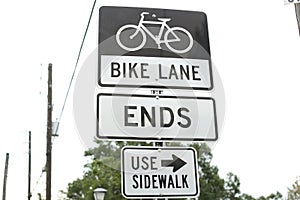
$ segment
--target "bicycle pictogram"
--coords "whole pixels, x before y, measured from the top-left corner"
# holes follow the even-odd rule
[[[140,19],[138,25],[131,24],[127,24],[119,28],[116,35],[116,41],[120,47],[127,51],[136,51],[141,49],[145,46],[147,38],[146,33],[152,39],[154,40],[157,45],[157,49],[162,49],[161,44],[164,43],[168,49],[175,53],[181,54],[190,51],[193,46],[193,38],[190,32],[185,29],[181,27],[171,27],[166,23],[172,20],[169,18],[157,18],[157,21],[151,21],[145,20],[145,15],[149,15],[149,12],[142,12],[140,15]],[[152,33],[146,25],[160,25],[158,34],[156,35]],[[154,13],[151,17],[157,17]]]

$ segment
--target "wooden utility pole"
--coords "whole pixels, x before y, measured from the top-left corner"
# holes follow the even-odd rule
[[[49,63],[48,70],[48,95],[47,114],[47,138],[46,157],[47,157],[46,162],[46,200],[51,200],[51,180],[52,152],[52,65],[53,64]]]
[[[8,171],[9,157],[9,153],[6,153],[6,159],[4,173],[3,189],[3,193],[2,200],[5,200],[6,198],[6,189],[7,181]]]
[[[30,200],[32,195],[31,192],[31,131],[29,131],[29,145],[28,160],[28,200]]]
[[[300,3],[295,3],[294,6],[295,4],[295,9],[298,26],[299,32],[300,35]]]

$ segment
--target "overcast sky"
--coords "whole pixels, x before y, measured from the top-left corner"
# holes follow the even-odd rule
[[[246,1],[229,0],[225,1],[197,0],[175,1],[167,0],[163,1],[157,0],[146,1],[134,0],[120,1],[102,0],[97,3],[80,60],[79,67],[97,46],[98,22],[98,8],[103,5],[147,7],[202,11],[207,14],[212,58],[224,85],[226,98],[226,117],[220,138],[213,150],[214,158],[213,162],[217,165],[223,178],[230,171],[240,176],[242,191],[255,196],[266,195],[277,190],[286,195],[287,189],[300,174],[299,146],[300,136],[299,119],[300,107],[299,78],[300,72],[299,65],[300,40],[293,5],[284,5],[284,0]],[[1,54],[0,65],[0,89],[1,95],[0,112],[1,128],[0,151],[0,187],[1,189],[6,151],[10,154],[7,189],[7,199],[25,199],[27,195],[27,165],[28,131],[32,130],[32,178],[33,200],[37,198],[37,192],[45,194],[45,173],[40,178],[45,162],[46,127],[47,67],[49,62],[53,62],[53,76],[54,120],[59,116],[61,108],[74,66],[93,1],[73,0],[60,1],[17,0],[13,1],[0,1],[0,50]],[[83,155],[86,146],[79,137],[74,124],[72,106],[72,91],[60,126],[59,137],[55,139],[53,149],[53,199],[57,199],[58,191],[66,189],[67,184],[83,174],[83,165],[87,162]]]

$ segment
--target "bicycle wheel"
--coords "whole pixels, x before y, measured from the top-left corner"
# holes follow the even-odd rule
[[[172,52],[180,54],[183,53],[190,51],[193,46],[193,39],[191,34],[185,29],[181,27],[174,27],[167,30],[164,36],[165,43],[166,45]],[[177,38],[180,40],[176,41],[171,41]]]
[[[121,27],[117,32],[116,36],[116,40],[119,46],[125,50],[130,51],[136,51],[140,49],[145,45],[146,41],[146,35],[143,30],[139,29],[138,26],[129,24]]]

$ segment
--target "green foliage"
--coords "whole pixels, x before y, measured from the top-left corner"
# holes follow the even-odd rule
[[[36,194],[38,195],[38,199],[41,200],[42,200],[42,198],[41,193]]]
[[[123,144],[117,144],[110,142],[98,142],[99,147],[86,151],[85,154],[87,156],[93,156],[93,161],[85,166],[87,170],[84,174],[83,179],[78,179],[74,181],[68,185],[67,198],[74,200],[94,200],[93,195],[93,190],[101,186],[102,187],[107,189],[107,194],[105,199],[124,199],[121,194],[120,189],[120,184],[121,179],[120,172],[120,151]]]
[[[85,152],[85,156],[92,156],[92,162],[86,165],[86,171],[81,179],[77,179],[71,183],[69,183],[66,194],[68,199],[77,200],[93,200],[93,190],[100,186],[108,190],[104,199],[109,200],[115,199],[120,200],[124,199],[121,194],[121,187],[120,162],[121,148],[125,146],[152,146],[152,143],[124,142],[109,142],[97,141],[98,147],[89,150]],[[228,173],[225,180],[219,176],[217,167],[211,164],[212,158],[213,156],[209,147],[204,144],[195,143],[190,145],[196,149],[198,157],[198,163],[200,176],[199,180],[201,191],[198,200],[277,200],[282,199],[282,195],[280,193],[272,194],[267,197],[260,197],[256,199],[250,195],[246,194],[241,194],[240,187],[240,182],[238,177],[232,173]],[[180,143],[170,143],[166,146],[181,146]],[[292,188],[298,188],[299,192],[299,184]]]
[[[227,178],[225,184],[226,195],[226,199],[234,200],[238,200],[242,199],[240,197],[241,192],[240,189],[240,182],[238,177],[232,173],[231,172],[227,174]]]
[[[220,199],[225,196],[226,192],[224,187],[225,181],[219,177],[218,173],[218,169],[216,166],[212,166],[211,164],[212,158],[212,154],[209,147],[207,145],[203,144],[200,145],[197,143],[190,145],[195,148],[197,152],[198,157],[198,161],[200,176],[200,185],[201,191],[199,199],[212,199],[216,200]]]
[[[265,197],[262,196],[256,199],[250,195],[244,194],[241,196],[241,200],[281,200],[283,199],[282,195],[278,192],[275,193],[277,194],[270,194],[269,196]]]
[[[297,180],[296,180],[292,186],[292,188],[288,188],[288,200],[300,200],[300,179],[299,176]]]

